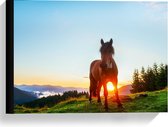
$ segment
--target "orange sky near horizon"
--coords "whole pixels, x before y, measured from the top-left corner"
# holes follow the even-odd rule
[[[25,76],[21,75],[19,76],[15,75],[14,80],[14,84],[19,85],[24,85],[22,84],[31,85],[50,85],[55,86],[72,87],[76,87],[89,88],[89,84],[90,84],[89,78],[85,77],[80,78],[76,77],[71,77],[70,79],[70,77],[65,79],[64,77],[64,79],[61,77],[57,78],[53,77],[37,76],[35,76],[31,75],[33,76],[28,75],[30,76]],[[118,88],[122,86],[130,84],[130,82],[128,81],[126,82],[119,82],[118,84]]]

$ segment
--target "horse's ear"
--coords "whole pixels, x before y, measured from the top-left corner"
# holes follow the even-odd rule
[[[112,37],[110,40],[110,43],[112,46],[113,42]]]
[[[104,43],[103,39],[101,39],[101,45],[105,44]]]

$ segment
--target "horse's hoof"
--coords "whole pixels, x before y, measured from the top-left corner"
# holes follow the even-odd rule
[[[108,112],[109,111],[108,107],[105,107],[105,111]]]
[[[118,104],[118,108],[123,108],[122,104],[120,104],[122,103]]]
[[[92,100],[93,99],[89,99],[90,104]]]
[[[101,100],[97,100],[98,103],[101,103]]]

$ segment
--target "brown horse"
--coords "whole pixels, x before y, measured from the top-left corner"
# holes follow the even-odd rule
[[[122,107],[122,105],[119,98],[118,93],[117,85],[118,83],[118,69],[116,64],[113,58],[114,53],[114,49],[112,45],[113,44],[113,40],[112,39],[108,42],[104,43],[103,39],[101,39],[101,46],[100,50],[101,56],[101,60],[95,60],[91,63],[90,68],[90,76],[89,74],[90,82],[90,95],[89,99],[90,103],[92,99],[92,95],[99,97],[98,98],[97,102],[101,102],[100,93],[100,91],[103,84],[104,89],[105,103],[105,109],[108,110],[108,105],[107,96],[108,98],[107,82],[109,82],[109,81],[113,83],[115,94],[118,106],[118,107]]]

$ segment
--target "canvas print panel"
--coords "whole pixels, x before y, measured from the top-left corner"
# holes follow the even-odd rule
[[[92,112],[92,113],[103,112],[167,112],[167,58],[166,60],[167,34],[166,26],[167,22],[167,9],[166,2],[92,2],[40,1],[26,1],[14,0],[14,113],[85,113]]]

